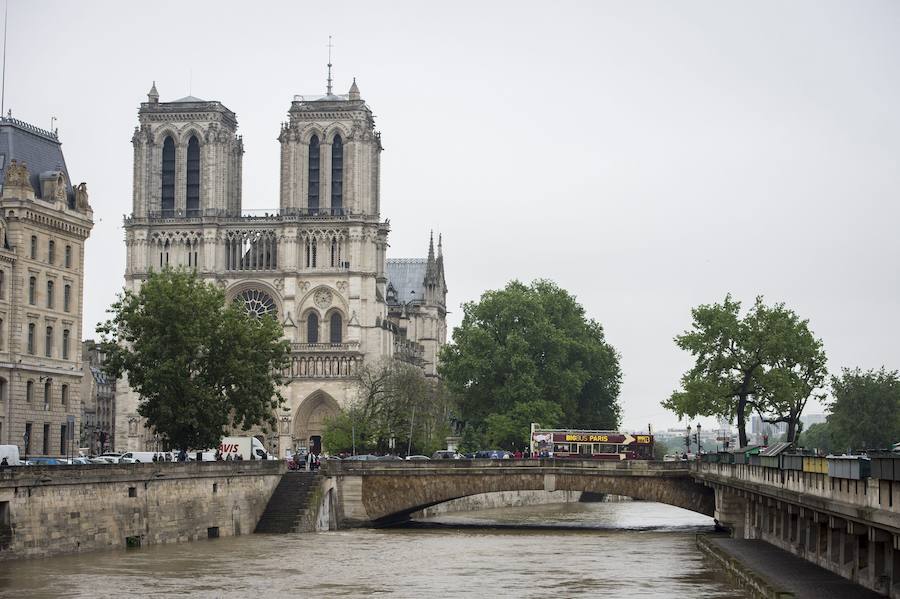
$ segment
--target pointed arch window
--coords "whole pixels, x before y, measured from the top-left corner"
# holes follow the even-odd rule
[[[315,312],[311,312],[307,318],[307,343],[318,343],[319,324],[318,320],[318,316]]]
[[[337,238],[333,237],[331,241],[331,267],[339,266],[339,255]]]
[[[342,343],[342,318],[339,312],[334,312],[330,318],[330,343],[334,344],[338,344]]]
[[[320,144],[318,136],[313,135],[309,142],[308,175],[309,186],[308,189],[308,200],[307,205],[310,213],[313,214],[317,213],[319,206],[320,184]]]
[[[192,135],[188,143],[187,151],[186,190],[186,204],[187,216],[199,216],[200,210],[200,147],[199,142],[196,136]]]
[[[343,145],[341,136],[339,134],[334,137],[332,144],[331,185],[331,204],[332,214],[342,214],[343,164]]]
[[[161,191],[161,210],[164,216],[170,216],[174,215],[175,203],[175,168],[176,164],[175,153],[175,142],[171,136],[167,136],[163,143],[162,160]]]

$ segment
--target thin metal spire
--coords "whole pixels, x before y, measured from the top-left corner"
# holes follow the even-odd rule
[[[332,95],[332,58],[331,54],[333,46],[332,41],[332,36],[329,36],[328,49],[328,63],[327,65],[328,69],[327,86],[327,95],[330,96]]]
[[[6,55],[7,26],[8,16],[8,0],[5,1],[4,15],[3,47],[2,70],[2,83],[0,83],[0,115],[3,115],[5,111],[5,77]]]

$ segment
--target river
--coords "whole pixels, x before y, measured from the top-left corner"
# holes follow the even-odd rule
[[[493,509],[439,516],[404,528],[283,535],[250,535],[189,543],[3,563],[0,573],[0,597],[16,598],[185,596],[198,597],[353,597],[382,596],[409,598],[490,597],[618,597],[723,598],[744,597],[696,550],[695,533],[712,529],[712,519],[661,504],[645,502],[562,504]]]

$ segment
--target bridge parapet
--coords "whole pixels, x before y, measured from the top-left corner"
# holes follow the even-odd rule
[[[744,464],[729,464],[694,462],[692,466],[696,479],[703,482],[761,494],[815,510],[819,510],[838,516],[851,518],[887,527],[900,534],[900,484],[871,478],[856,480],[831,477],[826,474],[791,470],[784,470]]]
[[[417,475],[461,473],[466,474],[483,470],[487,474],[498,474],[498,471],[536,473],[545,470],[553,474],[567,472],[616,474],[624,476],[690,476],[690,465],[686,462],[664,462],[631,460],[615,461],[593,460],[551,459],[476,459],[407,461],[398,459],[361,461],[355,460],[325,460],[321,472],[327,476],[334,476],[351,474],[364,476],[371,475]]]

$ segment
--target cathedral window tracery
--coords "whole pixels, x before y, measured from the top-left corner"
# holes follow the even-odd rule
[[[174,216],[175,202],[175,167],[176,163],[175,152],[175,142],[171,136],[167,136],[163,144],[162,163],[161,190],[161,206],[162,216]]]
[[[308,168],[309,172],[308,177],[309,184],[308,189],[308,200],[307,204],[310,214],[317,214],[319,206],[320,184],[320,145],[318,136],[314,135],[310,138],[309,149]]]
[[[277,317],[277,308],[273,299],[266,293],[257,289],[249,289],[240,293],[235,299],[235,301],[242,303],[247,314],[257,319],[266,316]]]
[[[318,315],[314,312],[310,312],[307,318],[307,343],[318,343],[319,339],[319,322]]]
[[[332,214],[342,214],[343,164],[343,144],[341,136],[338,133],[334,138],[332,144],[331,195],[331,204]]]
[[[200,212],[200,148],[198,138],[192,135],[189,141],[187,149],[186,194],[186,204],[187,216],[199,216]]]
[[[340,313],[334,311],[330,318],[330,343],[334,344],[338,344],[342,343],[342,318]]]

